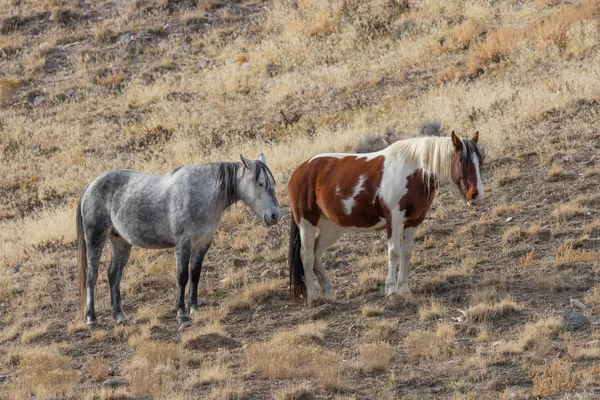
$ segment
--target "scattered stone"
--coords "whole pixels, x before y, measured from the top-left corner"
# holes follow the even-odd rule
[[[134,34],[131,32],[126,32],[128,33],[123,34],[120,36],[118,42],[117,40],[117,44],[127,44],[133,40],[134,38]]]
[[[272,77],[278,74],[281,70],[281,66],[276,64],[270,63],[266,65],[266,71],[268,76]]]
[[[8,376],[6,375],[0,375],[0,383],[4,383],[8,381]]]
[[[44,63],[43,68],[44,72],[49,73],[53,73],[57,71],[59,67],[59,65],[57,61],[51,58],[48,58]]]
[[[115,388],[121,386],[128,385],[128,382],[126,378],[120,377],[116,377],[118,378],[113,378],[105,380],[102,384],[102,387],[111,388]]]
[[[461,315],[457,317],[453,317],[451,318],[457,322],[461,323],[465,321],[467,316],[467,314],[464,310],[458,309],[457,309],[461,314]]]
[[[509,222],[513,220],[513,217],[510,217],[506,218],[505,222]]]
[[[323,101],[329,99],[333,97],[338,93],[337,89],[332,89],[321,97],[322,102]]]
[[[205,69],[209,67],[211,63],[211,61],[207,59],[203,59],[203,60],[198,61],[197,65],[196,65],[199,70]]]
[[[190,340],[186,341],[184,347],[188,349],[196,350],[201,351],[215,351],[221,348],[231,349],[241,347],[241,343],[232,338],[214,333],[210,333],[208,334],[204,334]]]
[[[245,259],[234,259],[233,263],[235,268],[243,267],[249,265],[249,260]]]
[[[497,341],[495,341],[492,343],[492,347],[497,347],[505,344],[509,342],[505,339],[501,339]]]
[[[13,267],[13,271],[15,272],[19,272],[20,268],[21,270],[22,265],[22,264],[23,263],[19,262]]]
[[[582,310],[586,310],[587,308],[587,306],[580,301],[576,299],[570,299],[570,304],[571,306]]]
[[[568,329],[573,330],[577,330],[582,329],[590,325],[590,321],[587,317],[576,311],[572,310],[568,310],[563,313],[562,318],[563,325]]]
[[[50,48],[50,44],[48,42],[44,42],[39,45],[39,50],[44,51]]]
[[[44,96],[38,96],[34,99],[33,104],[33,106],[37,107],[38,106],[44,102],[45,98]]]

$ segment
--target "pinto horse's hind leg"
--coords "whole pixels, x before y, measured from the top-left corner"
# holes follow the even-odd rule
[[[86,309],[85,313],[87,327],[94,329],[97,325],[97,321],[95,313],[94,297],[101,255],[106,239],[107,232],[104,230],[94,230],[90,229],[86,233],[87,266],[86,273]]]
[[[400,265],[399,267],[397,287],[396,292],[402,294],[411,292],[408,285],[408,275],[411,255],[416,231],[416,227],[405,227],[403,234],[403,238],[401,246]]]
[[[319,221],[318,226],[319,232],[316,239],[315,250],[315,260],[314,271],[323,291],[323,295],[326,297],[332,297],[332,283],[322,263],[322,257],[325,251],[339,240],[340,237],[345,233],[346,229],[336,224],[329,219],[321,218]]]
[[[190,240],[186,238],[182,238],[178,242],[176,246],[177,284],[178,282],[176,307],[178,308],[177,314],[180,324],[190,320],[190,316],[185,309],[185,289],[188,282],[189,274],[189,267],[191,251],[191,244]]]
[[[108,277],[110,288],[112,312],[114,318],[116,318],[118,324],[127,322],[129,318],[123,311],[122,307],[120,289],[120,283],[124,267],[129,259],[131,248],[132,246],[117,234],[114,231],[110,233],[109,238],[113,247],[113,253],[110,266],[108,270]]]
[[[302,218],[299,225],[299,228],[301,240],[301,258],[303,263],[305,284],[306,284],[307,296],[307,302],[308,306],[313,306],[319,297],[316,290],[315,283],[315,275],[314,271],[315,257],[315,240],[317,227],[311,224],[306,220]]]

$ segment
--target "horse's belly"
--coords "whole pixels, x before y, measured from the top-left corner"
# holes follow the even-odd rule
[[[157,249],[175,247],[175,239],[170,229],[168,229],[168,225],[160,224],[151,224],[129,223],[120,223],[116,221],[113,221],[114,227],[118,234],[124,238],[129,243],[136,246],[144,248],[152,248]]]
[[[347,229],[354,232],[372,232],[381,230],[385,228],[386,224],[386,219],[382,218],[375,225],[368,227],[360,227],[346,226]]]

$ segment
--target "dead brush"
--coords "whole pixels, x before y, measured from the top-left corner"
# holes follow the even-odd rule
[[[225,305],[229,311],[233,311],[241,309],[245,309],[260,304],[276,293],[283,284],[280,280],[261,280],[263,281],[253,282],[245,285],[244,289],[234,297],[227,300]]]
[[[34,348],[29,350],[22,354],[19,363],[19,375],[21,379],[22,387],[27,395],[33,395],[39,398],[68,397],[73,395],[80,375],[77,371],[70,368],[70,358],[60,354],[57,348]]]
[[[459,353],[459,347],[453,343],[454,337],[454,329],[452,325],[447,323],[439,323],[436,332],[424,331],[413,331],[408,334],[404,341],[404,348],[407,354],[408,359],[412,361],[426,360],[437,361],[441,361],[449,359],[453,357]]]
[[[176,376],[181,357],[178,345],[154,341],[150,341],[140,346],[134,355],[127,369],[130,380],[130,386],[133,392],[137,394],[146,394],[158,397],[167,396],[175,388]]]
[[[537,398],[549,397],[558,392],[564,391],[569,392],[574,390],[577,384],[579,377],[577,372],[573,371],[573,363],[560,359],[556,359],[551,362],[546,364],[540,368],[536,368],[532,370],[533,382],[533,386],[532,395]]]
[[[575,250],[572,243],[563,243],[555,249],[555,261],[558,266],[567,266],[576,263],[582,263],[597,264],[600,256],[600,252],[592,251],[588,251],[584,249],[579,250]]]
[[[366,371],[381,371],[386,369],[394,356],[394,348],[388,343],[379,341],[381,342],[367,343],[360,345],[359,352],[361,361],[363,366]]]
[[[366,342],[390,341],[396,333],[396,328],[394,323],[386,320],[379,320],[377,321],[368,321],[363,339]]]
[[[442,302],[434,297],[430,297],[426,302],[421,304],[418,309],[419,315],[419,319],[422,321],[426,321],[430,320],[439,319],[446,315],[446,308]]]
[[[2,77],[4,78],[0,78],[0,107],[4,107],[9,105],[13,100],[17,92],[21,85],[17,80],[6,77]]]
[[[513,313],[520,312],[523,308],[510,298],[506,298],[494,303],[483,302],[470,306],[466,311],[468,319],[474,322],[488,322]]]

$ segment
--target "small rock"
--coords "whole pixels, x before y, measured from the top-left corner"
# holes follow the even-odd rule
[[[323,101],[331,98],[335,96],[338,92],[336,89],[332,89],[321,97],[322,102]]]
[[[572,310],[568,310],[563,313],[562,318],[563,325],[568,329],[573,330],[577,330],[582,329],[590,325],[590,321],[587,317],[576,311]]]
[[[211,63],[210,60],[206,59],[202,60],[200,60],[196,65],[199,70],[205,69],[209,67]]]
[[[122,377],[116,377],[118,378],[113,378],[105,380],[102,384],[102,387],[115,388],[121,386],[127,385],[128,383],[127,379]]]
[[[576,299],[570,299],[570,304],[571,306],[582,310],[586,310],[588,308],[582,302]]]
[[[42,51],[46,50],[50,48],[50,44],[48,42],[44,42],[39,45],[39,49]]]
[[[36,145],[32,145],[31,148],[31,150],[36,151],[37,151],[41,150],[41,146],[37,144]]]
[[[8,381],[8,376],[6,375],[0,375],[0,383],[4,383]]]
[[[281,68],[281,66],[276,64],[270,63],[266,65],[266,71],[268,76],[272,77],[276,75],[280,72]]]
[[[48,73],[52,73],[57,71],[59,67],[59,65],[57,61],[53,59],[48,59],[44,62],[43,67],[44,72]]]
[[[245,259],[234,259],[233,263],[236,268],[247,266],[249,264],[249,260]]]
[[[509,222],[513,220],[513,217],[510,217],[506,218],[505,222]]]
[[[492,343],[492,347],[495,347],[503,345],[509,342],[505,339],[501,339],[497,341],[495,341]]]
[[[134,35],[132,32],[128,32],[122,35],[121,35],[117,43],[118,44],[127,44],[133,40],[134,39]]]
[[[37,107],[38,106],[44,102],[45,98],[44,96],[38,96],[34,99],[33,104],[33,105]]]
[[[22,264],[23,263],[19,262],[13,267],[13,271],[15,272],[19,272],[20,268],[21,270],[22,265]]]

